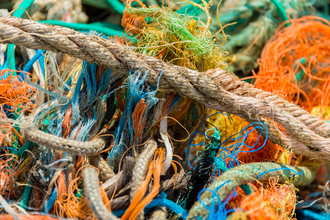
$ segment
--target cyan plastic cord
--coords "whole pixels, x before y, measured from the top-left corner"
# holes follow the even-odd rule
[[[112,70],[110,69],[106,69],[102,75],[99,81],[98,89],[97,90],[96,96],[100,96],[106,89],[110,81],[112,74]]]
[[[16,69],[15,56],[15,49],[14,51],[15,45],[13,44],[8,44],[7,49],[7,53],[8,67],[12,70],[17,70]],[[29,7],[33,4],[34,0],[24,0],[18,7],[13,14],[13,17],[21,18],[25,12]],[[16,72],[14,71],[13,74],[15,77],[16,73]]]
[[[328,220],[330,219],[330,215],[329,214],[324,212],[318,213],[308,209],[298,209],[297,211],[296,209],[297,217],[299,216],[300,218],[298,219],[307,220]]]
[[[275,6],[277,10],[278,15],[282,18],[283,22],[287,22],[289,20],[284,8],[283,7],[279,1],[277,0],[271,0],[271,1]],[[286,26],[286,27],[290,25],[288,22],[285,26]]]
[[[32,59],[29,60],[23,69],[23,72],[19,74],[23,77],[24,76],[24,72],[30,72],[30,69],[31,71],[33,65],[43,54],[47,52],[48,51],[42,50],[38,50],[34,56],[33,55]]]
[[[46,51],[42,50],[38,50],[38,51],[32,59],[30,59],[23,69],[23,72],[19,75],[23,78],[29,82],[29,84],[33,85],[34,87],[47,94],[53,97],[60,99],[66,99],[66,98],[62,96],[55,93],[50,92],[47,90],[36,84],[32,83],[27,75],[27,72],[31,72],[30,71],[33,65]]]
[[[156,207],[165,207],[172,211],[176,214],[181,216],[181,218],[185,220],[188,216],[188,212],[179,205],[174,202],[165,198],[168,196],[163,192],[161,193],[160,193],[158,197],[154,199],[148,204],[146,205],[144,209],[145,213],[147,213]],[[120,217],[124,214],[127,209],[127,208],[124,209],[116,210],[112,212],[115,216]]]
[[[155,90],[151,87],[145,87],[146,77],[149,71],[143,73],[139,70],[134,73],[134,74],[130,72],[130,76],[127,80],[128,87],[127,91],[127,95],[125,101],[126,102],[124,111],[122,115],[117,128],[114,135],[115,137],[115,142],[113,147],[111,151],[108,156],[108,161],[111,168],[114,169],[118,162],[119,158],[122,154],[125,146],[129,144],[132,144],[134,132],[132,121],[132,114],[136,106],[140,100],[144,99],[147,106],[143,116],[143,120],[145,119],[146,115],[151,108],[156,104],[157,104],[158,100],[155,95],[158,90],[158,86]],[[161,73],[158,80],[159,81]]]
[[[152,202],[145,206],[145,212],[147,212],[151,210],[152,208],[159,207],[165,207],[174,212],[175,214],[180,215],[181,218],[185,220],[188,216],[188,212],[185,210],[180,206],[174,202],[165,198],[159,198],[152,200]]]
[[[9,69],[8,62],[8,61],[7,59],[4,63],[4,64],[0,69],[1,70]],[[6,71],[6,73],[5,71],[1,77],[0,75],[0,80],[8,78],[9,72],[10,71]]]
[[[285,168],[272,169],[264,172],[260,174],[257,178],[258,179],[262,176],[266,174],[266,173],[273,172],[279,170],[289,170],[296,174],[297,175],[301,175],[303,172],[303,170],[300,172],[299,173],[289,168],[287,168],[283,167]]]
[[[57,197],[57,190],[55,186],[54,189],[48,201],[46,199],[44,206],[44,208],[40,211],[47,214],[51,211],[51,210],[53,207]]]
[[[217,191],[222,187],[229,182],[231,181],[229,180],[227,181],[221,185],[214,191],[207,188],[204,189],[199,192],[197,196],[198,201],[209,211],[209,215],[207,219],[210,220],[216,219],[219,220],[226,220],[228,213],[232,212],[234,210],[226,210],[226,205],[230,199],[234,196],[235,196],[236,191],[227,198],[222,202],[216,192]],[[208,191],[212,193],[212,200],[210,206],[206,205],[200,197],[203,192],[206,192],[204,191]],[[217,207],[216,205],[217,203]]]
[[[109,37],[115,37],[113,36],[122,37],[126,37],[129,39],[132,37],[127,36],[125,32],[118,30],[108,28],[104,26],[97,25],[91,24],[75,23],[71,23],[58,20],[43,20],[38,22],[45,24],[61,26],[73,29],[77,31],[79,31],[90,32],[91,30],[104,34]],[[111,0],[109,1],[113,1],[115,0]]]
[[[196,16],[198,15],[200,11],[203,11],[197,7],[193,6],[195,5],[189,4],[187,6],[183,7],[176,11],[176,13],[181,14],[186,14],[190,16]],[[200,4],[203,2],[200,0],[194,0],[191,2],[197,3],[195,4]]]
[[[190,168],[194,169],[196,168],[192,166],[188,157],[190,153],[190,147],[193,146],[198,146],[202,145],[206,146],[206,143],[204,143],[192,144],[195,137],[199,134],[203,136],[204,136],[205,139],[208,138],[212,139],[210,138],[212,137],[207,137],[205,129],[206,128],[206,124],[213,125],[211,126],[215,127],[212,123],[208,122],[207,119],[213,116],[218,114],[222,114],[229,117],[228,114],[219,112],[218,112],[216,113],[215,113],[206,117],[202,121],[197,128],[197,132],[193,132],[188,139],[188,144],[187,151],[186,156],[187,154],[187,162],[190,167]],[[202,131],[203,132],[198,132],[202,126],[203,126]],[[196,156],[193,161],[197,158]]]
[[[91,119],[87,119],[87,117],[86,116],[87,122],[84,126],[83,126],[78,135],[77,140],[83,141],[87,141],[88,134],[90,130],[96,122],[97,119],[97,115],[95,109],[94,110],[93,106],[88,107],[91,109],[93,113],[93,117]]]
[[[22,208],[26,210],[26,208],[28,204],[29,198],[32,188],[30,185],[32,183],[28,182],[27,182],[26,186],[25,186],[23,194],[21,199],[20,206]]]

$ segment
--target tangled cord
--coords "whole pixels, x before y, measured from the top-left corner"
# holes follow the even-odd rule
[[[91,167],[85,167],[83,171],[83,176],[84,188],[89,205],[98,219],[106,220],[113,219],[113,220],[118,219],[118,218],[108,211],[107,207],[104,205],[99,189],[99,181],[98,174],[97,170]]]
[[[57,136],[46,133],[35,128],[30,129],[26,128],[23,133],[24,137],[28,140],[37,144],[53,149],[71,153],[77,155],[85,156],[89,156],[97,154],[102,151],[105,145],[104,140],[100,138],[96,138],[95,140],[84,142],[72,140],[65,139]]]
[[[63,27],[43,25],[32,21],[12,18],[1,18],[0,23],[0,33],[3,43],[13,43],[35,49],[44,49],[66,53],[72,56],[109,67],[117,71],[124,72],[141,69],[149,72],[147,78],[151,84],[156,85],[158,80],[161,88],[177,92],[208,107],[232,113],[251,121],[269,121],[266,125],[272,124],[266,117],[280,123],[300,144],[295,145],[294,140],[275,129],[270,129],[272,141],[301,154],[325,161],[329,160],[330,151],[326,148],[330,145],[329,135],[330,131],[330,125],[310,114],[296,105],[292,104],[277,96],[257,89],[250,85],[239,80],[232,74],[220,69],[212,70],[202,73],[182,67],[169,65],[155,58],[137,54],[118,44],[95,36],[91,37]]]
[[[145,177],[149,167],[149,163],[151,162],[155,152],[157,148],[157,144],[154,140],[150,140],[147,144],[145,148],[139,156],[133,170],[132,183],[130,197],[131,195],[131,202],[134,197],[138,189],[142,182]]]
[[[296,185],[305,186],[309,185],[314,179],[316,173],[310,169],[306,167],[294,167],[286,165],[271,163],[266,163],[262,162],[260,163],[252,163],[238,166],[227,171],[222,175],[217,178],[207,189],[211,191],[206,191],[199,197],[202,203],[197,201],[190,210],[189,214],[188,219],[199,218],[203,219],[207,219],[209,212],[206,208],[210,206],[212,202],[213,197],[211,192],[215,190],[215,192],[219,198],[220,202],[224,200],[236,187],[246,184],[253,181],[253,180],[266,181],[273,176],[279,176],[279,182],[283,183],[291,178],[289,177],[295,176],[294,184]]]

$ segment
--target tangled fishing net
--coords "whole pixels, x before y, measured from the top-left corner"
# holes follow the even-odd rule
[[[22,0],[0,2],[0,70],[0,219],[231,219],[257,220],[268,219],[330,219],[329,209],[330,93],[329,57],[330,21],[327,1],[237,0],[192,1],[156,0],[105,0],[43,1]]]
[[[122,25],[125,29],[126,33],[133,34],[136,40],[137,41],[131,44],[136,48],[135,50],[143,54],[150,55],[169,62],[176,65],[188,67],[192,69],[203,71],[216,68],[221,68],[226,69],[227,66],[226,61],[228,55],[212,38],[210,31],[206,28],[200,27],[197,21],[190,17],[184,15],[180,15],[166,8],[135,8],[129,7],[124,12],[122,23]]]
[[[322,118],[323,109],[328,106],[330,102],[329,95],[329,89],[330,77],[328,73],[328,47],[326,43],[329,36],[330,24],[327,20],[314,16],[306,16],[301,18],[291,20],[288,27],[280,26],[274,35],[265,46],[259,61],[260,69],[256,78],[255,86],[264,90],[269,91],[297,104],[311,111],[315,107],[320,107],[319,114]]]

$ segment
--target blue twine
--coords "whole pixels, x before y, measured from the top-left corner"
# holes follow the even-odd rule
[[[32,83],[26,73],[26,72],[30,72],[31,69],[33,65],[46,51],[42,50],[38,50],[38,51],[28,62],[23,69],[23,73],[22,71],[19,76],[26,80],[32,85],[41,91],[53,97],[60,99],[65,99],[65,97],[63,97],[55,93],[50,92],[47,90],[36,84]]]
[[[226,205],[233,196],[235,196],[236,191],[226,199],[222,202],[216,192],[222,187],[229,182],[231,181],[229,180],[222,184],[213,191],[213,190],[207,188],[203,189],[198,193],[197,198],[198,200],[203,206],[205,208],[209,211],[209,215],[207,219],[210,220],[216,219],[217,220],[225,220],[227,217],[228,213],[229,213],[235,210],[226,210]],[[206,205],[200,197],[203,192],[208,191],[212,193],[211,199],[212,198],[210,206]]]
[[[166,199],[166,195],[163,191],[159,196],[158,198],[152,200],[152,202],[147,205],[146,204],[145,211],[146,213],[152,209],[159,206],[164,207],[165,207],[171,210],[175,213],[181,216],[181,218],[185,220],[188,216],[188,212],[181,207],[181,206],[170,200]]]
[[[216,126],[209,122],[207,122],[207,119],[215,115],[219,114],[223,114],[223,115],[228,117],[229,118],[228,114],[220,112],[217,112],[213,114],[209,116],[208,116],[204,119],[202,121],[199,125],[196,130],[199,131],[202,126],[203,126],[203,132],[197,132],[193,132],[188,139],[188,144],[187,151],[186,156],[187,154],[187,162],[190,167],[190,168],[194,169],[196,168],[192,166],[189,159],[190,147],[193,146],[199,146],[192,144],[192,143],[197,134],[201,134],[206,139],[207,137],[211,139],[211,137],[207,136],[205,130],[206,125],[207,123],[212,125],[215,129]],[[206,146],[205,142],[198,145],[202,145]]]
[[[114,168],[118,162],[119,158],[122,154],[126,144],[132,144],[134,133],[133,125],[132,120],[132,114],[135,107],[143,98],[147,106],[143,116],[144,121],[147,114],[154,105],[158,102],[158,98],[155,97],[156,92],[158,91],[159,82],[162,72],[158,79],[157,88],[147,87],[145,85],[147,75],[149,71],[147,71],[142,75],[141,71],[137,70],[134,74],[131,71],[129,77],[127,80],[128,87],[127,94],[125,102],[126,102],[125,108],[120,120],[117,128],[114,135],[115,137],[115,141],[114,146],[108,156],[108,162],[111,168]],[[129,140],[128,142],[127,137]]]
[[[99,96],[107,87],[109,82],[112,75],[112,70],[108,69],[106,70],[105,70],[101,76],[100,80],[99,81],[99,87],[97,91],[96,96]]]
[[[260,174],[257,178],[258,179],[262,176],[270,172],[272,172],[280,170],[289,170],[298,175],[301,175],[303,172],[303,170],[299,173],[290,168],[286,167],[281,168],[273,169],[272,169],[264,172]]]
[[[165,207],[171,210],[175,213],[181,216],[181,218],[185,220],[188,216],[188,212],[179,205],[174,202],[165,198],[168,196],[163,192],[158,196],[158,198],[153,199],[149,204],[148,203],[144,209],[145,213],[146,213],[152,210],[153,208],[158,207]],[[122,209],[116,210],[112,212],[115,216],[119,217],[123,216],[127,209],[128,208],[126,208]]]
[[[330,219],[330,215],[326,213],[326,215],[324,215],[324,212],[321,214],[314,212],[308,209],[298,209],[300,210],[296,210],[297,215],[301,218],[298,219],[315,220],[328,220]]]
[[[42,56],[40,55],[44,55],[42,54],[48,52],[44,50],[38,50],[34,56],[33,55],[32,59],[29,60],[23,69],[23,72],[30,72],[30,69],[31,71],[33,64]],[[20,75],[22,74],[22,77],[23,75],[25,73],[20,73]]]
[[[180,95],[176,95],[176,96],[173,101],[168,111],[171,111],[176,104],[180,101],[181,97]]]
[[[91,119],[86,119],[87,123],[82,127],[78,135],[77,140],[86,141],[88,136],[88,133],[95,123],[97,119],[97,115],[95,109],[94,110],[93,106],[90,106],[91,111],[92,109],[93,114],[93,118]],[[86,116],[86,114],[84,118],[88,118]]]
[[[239,162],[237,159],[238,154],[243,152],[246,153],[252,153],[257,151],[261,149],[266,145],[268,137],[268,130],[265,124],[261,122],[255,122],[251,124],[242,129],[238,134],[239,135],[235,134],[226,139],[221,145],[221,151],[219,157],[218,155],[218,160],[215,160],[216,163],[217,161],[218,167],[224,166],[220,163],[226,164],[225,168],[229,169],[241,164]],[[261,129],[259,130],[257,139],[254,145],[250,146],[246,144],[245,143],[250,133],[256,130]],[[258,149],[250,150],[241,150],[244,146],[249,148],[251,149],[255,147],[259,140],[262,134],[263,130],[264,128],[266,131],[265,139],[263,143]],[[224,146],[227,141],[234,141],[237,140],[236,143],[230,145],[226,147]],[[218,173],[224,172],[227,170],[225,169]],[[249,130],[247,130],[251,127],[253,127],[253,129]],[[245,132],[244,136],[242,133]],[[228,161],[227,163],[225,162]]]
[[[8,63],[7,59],[4,64],[1,68],[1,70],[8,69],[9,69]],[[4,72],[3,77],[2,75],[3,78],[0,77],[0,80],[8,78],[9,74],[9,71],[5,71],[7,72]]]
[[[121,209],[112,211],[112,214],[119,218],[124,215],[125,211],[126,213],[127,208],[123,208],[125,209]]]
[[[57,197],[57,190],[55,186],[54,189],[48,201],[46,199],[45,204],[45,205],[43,209],[42,208],[41,212],[48,214],[51,210],[53,207]]]
[[[2,149],[6,149],[14,151],[18,152],[17,151],[19,150],[9,147],[2,147]]]

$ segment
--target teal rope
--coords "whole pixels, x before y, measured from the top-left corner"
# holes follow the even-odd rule
[[[14,52],[15,45],[13,44],[8,44],[7,51],[7,57],[9,69],[16,70],[15,57],[15,50]],[[19,6],[19,8],[13,13],[13,17],[21,18],[26,10],[33,4],[34,0],[24,0]],[[16,72],[14,72],[13,75],[16,76]]]
[[[105,0],[110,7],[116,12],[122,15],[123,15],[123,11],[125,10],[125,6],[118,0]]]
[[[97,32],[102,33],[108,36],[125,36],[125,33],[121,31],[108,28],[105,27],[97,24],[95,25],[91,24],[73,23],[68,23],[63,21],[55,20],[41,20],[43,21],[38,21],[41,23],[61,26],[73,29],[77,31],[88,31],[93,30]]]
[[[296,73],[296,78],[298,82],[301,81],[301,80],[304,75],[303,69],[302,71],[301,69],[300,73]],[[304,58],[301,58],[299,62],[301,62],[301,64],[304,64],[306,60],[306,58],[302,57]],[[293,66],[293,69],[296,65],[295,63]]]
[[[280,16],[284,22],[287,22],[289,20],[287,15],[284,9],[284,8],[278,0],[271,0],[271,1],[275,6],[277,10],[278,15],[280,15]],[[289,26],[289,23],[288,23],[284,26]]]
[[[194,15],[195,10],[194,10],[192,9],[195,9],[195,6],[191,4],[189,4],[176,11],[176,13],[180,14],[184,14],[186,13],[191,16]],[[203,1],[199,0],[193,0],[194,3],[195,1],[195,3],[199,4]],[[199,11],[201,10],[198,7],[196,10]]]
[[[91,23],[88,25],[93,25],[103,27],[112,29],[120,31],[124,31],[124,28],[121,26],[117,25],[107,22],[93,22],[95,23]]]
[[[299,214],[300,212],[303,216],[309,218],[307,219],[316,220],[328,220],[329,218],[328,216],[324,216],[316,212],[310,211],[312,210],[304,209],[303,210],[299,210]]]
[[[26,210],[26,206],[27,208],[29,198],[32,188],[30,185],[31,184],[29,181],[25,187],[22,197],[20,204],[20,208],[21,207]]]
[[[25,12],[27,10],[28,10],[29,7],[33,4],[34,0],[23,0],[23,1],[19,6],[17,10],[15,10],[14,14],[13,12],[13,17],[16,17],[21,18]]]
[[[23,157],[24,157],[24,155],[26,152],[27,151],[31,149],[34,145],[32,142],[28,141],[18,150],[18,151],[16,155],[17,155],[19,159]]]

